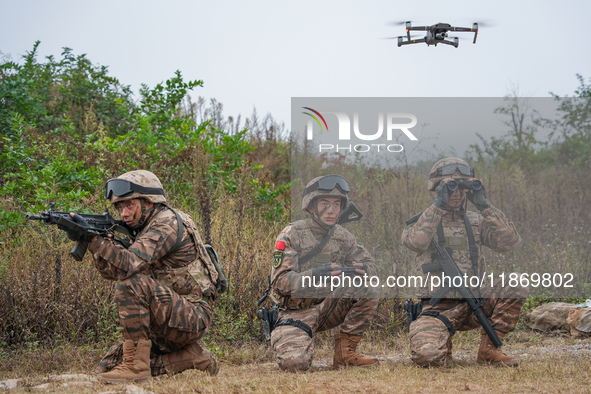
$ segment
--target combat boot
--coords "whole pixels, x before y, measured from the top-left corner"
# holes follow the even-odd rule
[[[150,339],[146,340],[140,340],[136,346],[132,340],[126,340],[123,344],[123,359],[122,363],[116,366],[110,371],[98,375],[98,380],[106,383],[110,383],[114,384],[118,383],[139,382],[151,379],[150,358],[150,352],[152,344]]]
[[[334,368],[339,368],[346,365],[366,367],[374,366],[379,364],[378,358],[368,358],[356,353],[356,348],[362,337],[361,335],[351,335],[343,333],[334,335],[335,343],[335,347],[333,363]]]
[[[482,336],[477,358],[477,363],[482,364],[488,363],[490,364],[508,366],[518,366],[519,362],[517,358],[506,355],[500,348],[496,348],[489,337],[485,332]],[[496,332],[501,340],[505,337],[505,333],[501,332]]]
[[[212,376],[217,374],[218,370],[218,362],[216,356],[206,348],[203,342],[200,339],[199,341],[189,344],[179,350],[162,356],[162,360],[168,374],[172,375],[173,374],[179,373],[187,369],[196,369],[208,372]]]

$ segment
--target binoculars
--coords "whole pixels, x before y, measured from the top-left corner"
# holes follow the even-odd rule
[[[465,179],[461,179],[459,180],[451,180],[447,182],[447,186],[450,191],[454,191],[459,188],[460,189],[474,190],[475,191],[480,190],[483,186],[482,182],[480,180],[476,180],[470,181]]]

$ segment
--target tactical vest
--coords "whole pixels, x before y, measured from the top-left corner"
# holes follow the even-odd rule
[[[207,252],[201,239],[194,223],[190,216],[180,211],[175,211],[169,209],[158,212],[150,223],[149,227],[158,221],[167,218],[175,217],[177,212],[182,222],[182,226],[189,234],[196,248],[196,259],[184,266],[173,268],[169,267],[161,269],[152,268],[153,277],[165,285],[190,302],[209,301],[217,296],[216,289],[214,284],[218,278],[218,273]],[[181,230],[179,238],[180,240],[183,234]],[[168,253],[173,253],[177,250],[172,250]]]
[[[314,235],[311,228],[306,220],[302,220],[292,223],[292,230],[291,243],[292,249],[297,252],[298,257],[297,264],[297,272],[302,272],[329,262],[333,262],[345,267],[345,255],[343,251],[343,244],[347,241],[343,236],[341,225],[335,225],[335,229],[334,233],[324,248],[317,254],[304,263],[300,264],[299,257],[305,255],[313,249],[320,241]]]
[[[336,225],[334,233],[326,245],[318,254],[301,264],[300,265],[299,258],[304,256],[319,244],[320,240],[315,237],[310,226],[306,220],[301,220],[292,223],[290,237],[292,250],[298,254],[292,258],[292,270],[296,272],[303,272],[326,263],[333,262],[345,267],[345,259],[344,244],[347,240],[344,236],[343,230],[340,225]],[[272,291],[270,295],[275,302],[289,309],[305,309],[318,304],[324,300],[324,298],[300,298],[282,297]]]

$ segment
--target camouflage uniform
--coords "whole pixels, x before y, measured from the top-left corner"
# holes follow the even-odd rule
[[[361,335],[368,327],[378,303],[378,295],[373,290],[365,288],[345,287],[335,290],[336,294],[323,294],[324,298],[292,298],[292,285],[300,283],[304,275],[311,276],[311,268],[330,262],[343,266],[350,266],[355,259],[368,265],[368,276],[378,274],[373,259],[367,251],[350,232],[338,225],[326,246],[315,257],[300,265],[297,260],[318,244],[328,231],[311,218],[293,223],[284,229],[277,238],[277,245],[284,245],[284,249],[276,249],[275,253],[281,253],[279,264],[274,264],[271,275],[271,297],[280,307],[279,320],[290,319],[299,320],[308,325],[313,334],[340,326],[340,332],[353,335]],[[313,355],[313,347],[312,338],[301,329],[290,325],[276,327],[272,332],[271,337],[272,345],[278,355],[280,369],[288,370],[306,370],[311,366]]]
[[[177,211],[183,223],[181,241],[176,250],[170,252],[177,243],[179,227],[176,214],[164,204],[155,204],[152,216],[137,235],[132,245],[126,249],[105,237],[97,236],[89,246],[94,258],[94,265],[104,278],[117,281],[115,288],[115,297],[124,341],[131,340],[135,343],[148,339],[152,340],[151,364],[152,374],[157,375],[165,372],[162,356],[179,350],[187,345],[197,343],[206,333],[212,322],[212,301],[216,293],[210,274],[217,275],[191,218],[182,212]],[[113,346],[99,364],[99,371],[108,371],[121,362],[123,341]]]
[[[417,291],[417,296],[423,300],[423,311],[431,310],[436,311],[448,318],[456,331],[472,330],[481,326],[466,302],[462,301],[457,292],[452,291],[433,308],[427,301],[439,288],[434,288],[432,293],[422,268],[423,264],[432,263],[432,255],[437,252],[431,243],[433,237],[437,238],[437,226],[441,222],[446,241],[445,246],[453,249],[453,258],[462,272],[467,273],[469,277],[474,275],[469,249],[469,244],[463,215],[468,215],[478,250],[478,271],[481,278],[485,268],[485,260],[482,252],[484,245],[497,252],[508,252],[516,247],[522,241],[512,222],[499,210],[493,206],[483,210],[479,213],[469,211],[464,213],[457,210],[444,210],[432,205],[422,213],[416,223],[407,226],[402,233],[402,244],[417,253],[413,275],[422,276],[424,286]],[[445,324],[436,317],[422,315],[410,325],[411,360],[422,366],[438,366],[446,362],[451,356],[451,336]],[[527,288],[518,287],[510,288],[505,280],[505,287],[501,287],[496,281],[492,288],[488,286],[481,289],[481,296],[487,300],[482,310],[490,321],[493,328],[502,335],[513,330],[518,320],[523,305],[528,293]],[[437,275],[437,271],[430,274]]]

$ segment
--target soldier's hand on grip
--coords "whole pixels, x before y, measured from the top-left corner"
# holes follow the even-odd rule
[[[467,194],[469,201],[473,203],[479,211],[489,208],[491,206],[487,199],[487,192],[483,184],[478,190],[473,190]]]
[[[441,209],[447,209],[448,205],[447,204],[453,192],[447,187],[447,183],[443,179],[439,184],[435,190],[436,194],[434,204],[437,207]]]
[[[67,229],[66,232],[69,239],[73,241],[78,242],[88,241],[93,238],[86,234],[78,230],[74,229]],[[83,227],[89,227],[89,225],[83,217],[76,213],[70,213],[73,222]]]
[[[368,272],[369,267],[368,265],[364,263],[359,261],[354,261],[356,262],[352,264],[356,269],[356,274],[361,275],[367,274]]]
[[[312,276],[319,278],[321,278],[327,276],[331,276],[338,275],[342,272],[338,270],[340,268],[337,264],[333,263],[326,263],[322,265],[312,269]]]

